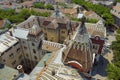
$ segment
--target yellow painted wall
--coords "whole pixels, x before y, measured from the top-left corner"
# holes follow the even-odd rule
[[[67,34],[69,32],[65,29],[60,29],[60,42],[62,42],[67,38]]]
[[[46,34],[47,32],[47,40],[50,41],[55,42],[59,42],[59,32],[58,32],[55,30],[51,30],[47,29]]]
[[[43,28],[43,32],[47,34],[48,35],[44,37],[47,37],[47,40],[50,41],[52,40],[54,42],[61,42],[61,43],[66,39],[68,35],[67,36],[68,31],[65,29],[60,29],[60,31],[59,33],[57,29],[55,30],[56,29],[51,30],[53,29],[49,29]],[[59,35],[60,35],[60,36],[59,37]]]

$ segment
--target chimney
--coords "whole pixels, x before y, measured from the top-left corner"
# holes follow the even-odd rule
[[[2,61],[2,57],[0,55],[0,69],[3,68],[4,68],[4,63]]]
[[[71,38],[71,33],[69,33],[69,41]]]
[[[83,16],[81,20],[82,24],[84,24],[86,20],[87,19]]]
[[[19,72],[20,73],[24,73],[23,66],[22,65],[18,65],[17,68],[17,69]]]
[[[55,74],[55,70],[53,68],[52,72],[52,76],[56,75]]]
[[[46,61],[44,61],[44,67],[46,67]]]
[[[9,31],[10,36],[14,36],[12,34],[12,31]]]

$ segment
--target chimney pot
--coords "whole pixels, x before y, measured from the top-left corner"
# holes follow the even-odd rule
[[[20,73],[24,73],[23,66],[22,65],[18,65],[17,68],[17,69],[19,72]]]

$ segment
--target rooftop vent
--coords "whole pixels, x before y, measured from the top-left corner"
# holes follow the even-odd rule
[[[17,69],[19,72],[20,73],[24,73],[23,66],[22,65],[18,65],[17,68]]]
[[[53,68],[52,72],[52,76],[56,75],[55,74],[55,70]]]

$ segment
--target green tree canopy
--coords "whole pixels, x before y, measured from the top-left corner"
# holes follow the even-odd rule
[[[6,10],[0,9],[0,19],[5,19],[6,17],[9,21],[10,19],[10,22],[15,23],[19,23],[25,20],[31,15],[42,16],[47,17],[51,15],[51,13],[49,12],[37,12],[33,10],[26,9],[22,9],[19,13],[16,13],[15,10],[11,9],[10,10]]]
[[[111,47],[111,48],[113,51],[114,56],[113,59],[113,64],[109,64],[107,68],[108,76],[109,79],[118,80],[120,80],[120,35],[117,33],[120,33],[120,30],[119,29],[117,30],[116,41],[113,41]]]
[[[108,78],[111,79],[116,80],[120,80],[120,68],[116,66],[113,64],[109,64],[107,70],[108,74]]]
[[[54,9],[53,5],[49,4],[44,5],[46,4],[42,3],[43,2],[37,2],[33,4],[35,5],[34,6],[35,8],[44,9],[54,10]]]
[[[110,9],[106,7],[100,5],[94,4],[90,3],[92,2],[87,2],[83,0],[72,0],[72,2],[78,4],[82,6],[86,9],[89,10],[93,10],[94,11],[104,19],[105,19],[106,23],[105,21],[106,25],[112,25],[114,22],[114,20],[110,12]]]

